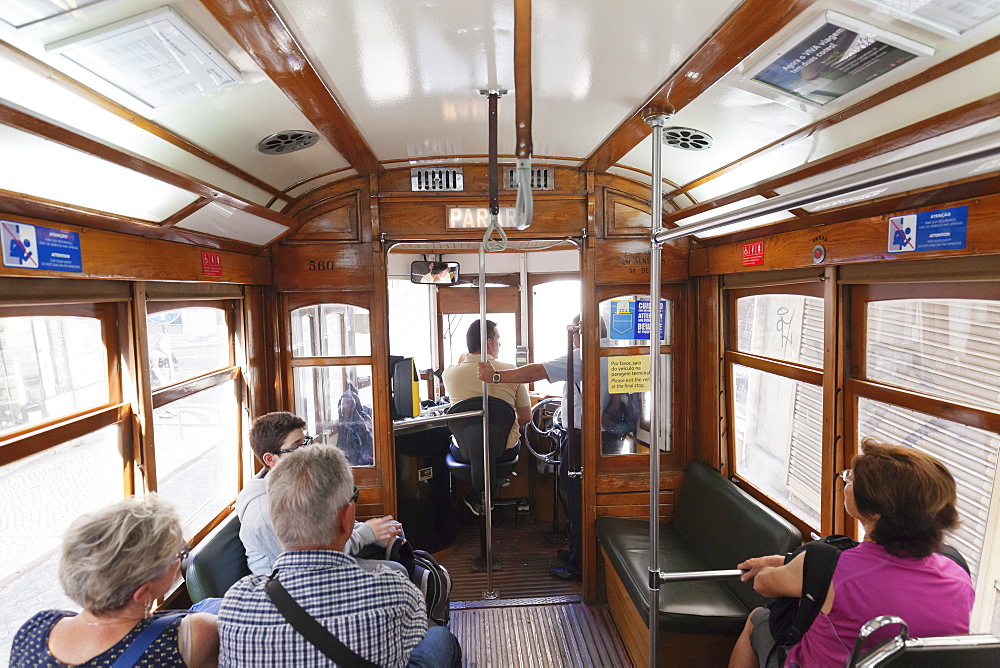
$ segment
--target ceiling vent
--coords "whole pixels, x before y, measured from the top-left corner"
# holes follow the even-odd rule
[[[463,171],[461,167],[420,167],[411,169],[411,190],[415,192],[422,191],[460,191],[464,190],[463,181]]]
[[[537,167],[531,169],[531,190],[554,190],[554,167]],[[516,172],[516,168],[512,167],[504,170],[504,190],[517,190]]]
[[[268,136],[263,139],[258,143],[257,147],[260,152],[271,155],[290,153],[307,148],[317,143],[319,137],[316,133],[308,131],[281,131]]]
[[[712,137],[706,133],[695,129],[678,127],[663,128],[662,140],[663,144],[675,148],[694,151],[702,151],[711,148],[713,141]]]

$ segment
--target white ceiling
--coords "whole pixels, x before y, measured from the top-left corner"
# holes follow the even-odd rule
[[[488,154],[487,101],[479,89],[507,89],[499,105],[499,153],[514,154],[513,0],[272,0],[273,7],[379,161],[472,158]],[[0,21],[0,38],[269,185],[279,191],[322,173],[341,169],[336,178],[355,173],[349,161],[324,139],[305,151],[271,157],[256,151],[257,142],[274,131],[317,129],[198,0],[102,0],[78,10],[16,30]],[[713,148],[699,153],[664,148],[661,175],[671,183],[684,185],[863,99],[1000,34],[1000,20],[994,19],[959,36],[944,36],[880,12],[869,3],[819,0],[696,99],[683,106],[667,125],[697,128],[714,137]],[[536,160],[558,156],[560,163],[578,167],[675,73],[697,80],[703,73],[678,70],[741,4],[732,0],[673,1],[651,0],[532,0],[532,135]],[[242,83],[187,101],[153,110],[49,50],[48,45],[166,5],[182,16],[240,72]],[[747,83],[747,78],[783,45],[831,9],[932,48],[935,55],[916,60],[862,89],[821,107],[776,96]],[[992,55],[888,101],[871,110],[753,159],[691,191],[695,202],[708,201],[923,120],[1000,92],[1000,55]],[[273,193],[166,141],[78,95],[0,49],[0,99],[177,171],[248,202],[267,205]],[[649,136],[625,154],[611,170],[647,183],[652,168]],[[145,192],[147,215],[176,211],[180,202],[173,186]]]

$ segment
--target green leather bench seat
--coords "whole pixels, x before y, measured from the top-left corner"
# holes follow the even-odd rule
[[[700,461],[689,467],[676,504],[673,524],[660,524],[659,565],[663,572],[679,572],[733,569],[746,558],[770,554],[784,554],[801,544],[801,534],[795,527]],[[659,591],[659,631],[666,632],[736,636],[741,632],[748,613],[765,601],[750,585],[733,578],[719,581],[664,583]],[[648,619],[648,575],[649,521],[614,517],[598,517],[597,522],[598,539],[642,618]]]
[[[237,514],[233,512],[216,527],[193,549],[183,565],[186,586],[192,603],[196,603],[206,598],[222,597],[232,584],[250,573],[247,563],[245,548],[240,539],[240,522]]]

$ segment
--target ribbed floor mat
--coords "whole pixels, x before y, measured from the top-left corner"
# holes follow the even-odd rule
[[[463,666],[470,668],[494,668],[631,667],[631,663],[606,606],[587,606],[581,603],[523,605],[524,600],[502,600],[473,604],[478,607],[452,608],[450,629],[459,638],[463,651]]]

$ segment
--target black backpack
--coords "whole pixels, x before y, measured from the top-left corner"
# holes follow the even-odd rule
[[[384,548],[375,543],[367,545],[358,553],[357,558],[390,560],[402,564],[406,569],[410,579],[420,590],[424,597],[428,619],[435,624],[445,626],[450,622],[450,594],[452,587],[452,581],[446,568],[439,564],[433,556],[425,551],[412,549],[410,543],[398,537],[393,537]]]
[[[857,546],[858,542],[844,535],[832,535],[805,544],[785,556],[786,565],[800,553],[805,552],[803,568],[803,588],[801,597],[782,597],[771,599],[764,605],[771,611],[768,621],[770,631],[775,643],[768,660],[768,665],[776,654],[781,660],[778,665],[782,664],[789,649],[799,642],[818,614],[825,600],[839,556],[842,551]]]
[[[801,597],[781,597],[769,600],[765,605],[770,611],[769,628],[775,643],[768,657],[767,665],[782,665],[789,650],[800,641],[819,613],[826,598],[836,565],[842,551],[858,546],[858,541],[843,535],[832,535],[803,545],[785,556],[786,565],[800,553],[805,552],[803,567],[803,588]],[[947,545],[942,545],[938,553],[953,560],[968,573],[969,566],[957,550]],[[778,663],[772,663],[776,658]]]
[[[422,550],[413,550],[414,571],[411,579],[420,589],[424,596],[429,620],[440,626],[446,626],[450,620],[450,594],[452,586],[450,575],[446,569],[438,563],[432,555]]]

